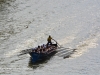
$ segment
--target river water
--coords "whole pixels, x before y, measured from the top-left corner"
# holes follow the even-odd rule
[[[98,0],[49,0],[51,1],[45,0],[7,0],[9,1],[4,0],[0,0],[0,75],[41,75],[39,74],[46,75],[67,75],[65,74],[72,75],[99,75],[100,73],[100,59],[99,61],[100,55],[100,1]],[[70,56],[69,58],[63,59],[64,58],[58,56],[54,56],[48,60],[44,62],[37,64],[31,64],[30,60],[30,56],[28,54],[20,56],[17,55],[22,51],[22,50],[35,47],[44,43],[46,43],[46,38],[47,40],[48,35],[51,35],[54,39],[58,41],[58,43],[64,47],[69,48],[75,48],[77,49],[75,53]]]

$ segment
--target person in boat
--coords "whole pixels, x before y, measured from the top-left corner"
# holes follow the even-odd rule
[[[40,53],[40,47],[39,45],[35,51],[36,53]]]
[[[48,44],[47,42],[47,46],[49,45],[53,45],[52,44],[51,40],[55,40],[49,35],[48,39],[47,37]]]

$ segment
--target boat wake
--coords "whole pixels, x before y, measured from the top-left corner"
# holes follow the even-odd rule
[[[82,54],[86,52],[90,49],[92,48],[96,48],[98,44],[97,43],[100,37],[100,34],[96,33],[98,34],[95,34],[95,36],[91,36],[82,42],[79,43],[76,48],[77,48],[76,52],[70,56],[73,57],[75,57],[73,58],[81,56]]]

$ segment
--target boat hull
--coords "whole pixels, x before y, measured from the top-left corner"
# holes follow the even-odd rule
[[[29,53],[31,57],[31,61],[34,63],[44,60],[48,59],[49,58],[54,55],[57,51],[56,52],[57,46],[57,44],[55,44],[51,45],[55,47],[55,48],[45,53],[41,53],[31,52]]]

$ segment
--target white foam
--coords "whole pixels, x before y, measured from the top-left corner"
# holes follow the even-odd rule
[[[77,57],[81,56],[84,52],[86,52],[91,48],[96,48],[98,44],[97,43],[100,36],[99,35],[96,37],[91,37],[87,39],[82,42],[80,42],[77,46],[77,51],[76,49],[77,53],[76,51],[72,56],[73,57]],[[97,39],[97,37],[98,37],[98,38]]]

